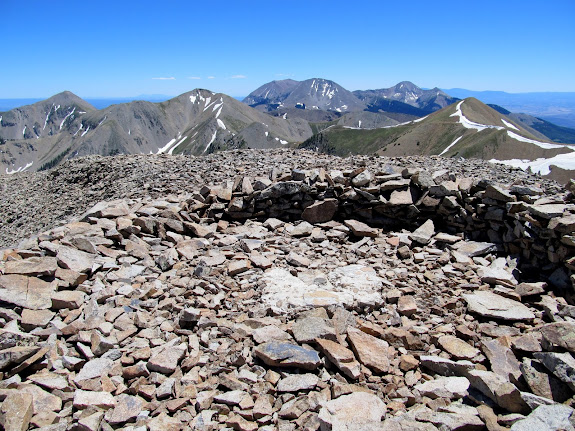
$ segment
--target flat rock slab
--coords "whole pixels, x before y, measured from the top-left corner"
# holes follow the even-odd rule
[[[50,308],[52,304],[51,297],[56,290],[56,284],[47,282],[34,277],[28,277],[24,275],[14,274],[0,276],[0,301],[2,301],[25,308],[35,310],[46,309]]]
[[[556,345],[572,352],[575,352],[575,323],[569,322],[556,322],[541,326],[540,330],[544,340],[548,343]]]
[[[305,373],[307,374],[292,374],[287,376],[279,381],[275,389],[279,392],[296,392],[304,390],[313,390],[320,380],[315,374]]]
[[[422,395],[427,396],[433,399],[441,397],[442,398],[458,399],[466,396],[470,384],[468,379],[464,377],[441,377],[416,385],[413,389],[417,389]]]
[[[360,237],[377,237],[379,233],[377,229],[373,228],[362,222],[355,220],[351,219],[346,221],[345,219],[344,224],[352,231],[353,235]]]
[[[497,250],[496,244],[487,242],[464,241],[459,243],[454,246],[454,249],[458,251],[462,255],[472,258],[473,257],[482,256]]]
[[[534,411],[525,418],[514,423],[511,428],[511,431],[533,431],[538,430],[561,431],[575,431],[575,412],[571,407],[560,404],[546,405],[537,407]]]
[[[279,342],[269,342],[257,346],[254,350],[255,356],[268,365],[274,366],[295,367],[310,370],[316,369],[320,363],[320,359],[317,351],[307,349],[295,344]]]
[[[329,401],[324,404],[319,413],[319,419],[321,423],[321,429],[330,430],[372,430],[381,429],[381,422],[385,415],[387,409],[385,403],[375,395],[367,392],[356,392],[348,395],[344,395],[334,400]]]
[[[20,431],[27,430],[31,419],[33,415],[33,395],[26,393],[20,393],[15,391],[15,392],[8,395],[0,407],[0,425],[7,431]]]
[[[516,321],[529,321],[535,318],[534,313],[526,306],[520,302],[509,299],[488,291],[477,291],[477,292],[462,295],[467,303],[469,311],[476,313],[482,316],[505,320]]]
[[[32,257],[27,259],[8,261],[6,262],[4,272],[6,274],[16,274],[34,276],[40,276],[44,275],[49,276],[54,274],[58,268],[57,260],[53,257]]]
[[[454,336],[450,335],[444,335],[438,339],[438,342],[444,350],[454,357],[458,359],[471,359],[478,355],[480,351],[466,342]]]
[[[320,272],[309,273],[299,278],[292,275],[288,270],[281,268],[273,268],[265,272],[262,279],[265,285],[263,290],[262,301],[273,309],[279,312],[285,312],[291,308],[300,308],[312,306],[327,306],[332,305],[351,306],[356,302],[360,304],[373,306],[382,302],[381,288],[382,282],[373,268],[355,264],[337,268],[327,276]]]
[[[349,327],[347,332],[350,343],[360,362],[364,365],[379,373],[385,373],[389,372],[390,366],[390,357],[393,352],[393,348],[390,348],[388,343],[385,341],[365,333],[358,329],[351,327]]]

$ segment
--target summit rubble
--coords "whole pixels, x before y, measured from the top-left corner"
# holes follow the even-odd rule
[[[574,429],[575,347],[571,336],[575,329],[572,279],[575,221],[572,191],[525,172],[483,162],[431,158],[335,157],[283,150],[225,152],[203,158],[159,156],[93,157],[77,159],[47,173],[25,173],[0,179],[8,204],[2,201],[2,213],[18,214],[28,233],[19,235],[14,224],[2,225],[3,242],[12,246],[0,250],[0,421],[5,429],[246,430],[431,430]]]

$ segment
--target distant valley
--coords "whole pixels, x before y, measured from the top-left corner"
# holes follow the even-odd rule
[[[495,103],[488,106],[475,98],[462,99],[437,88],[426,90],[406,81],[389,88],[370,90],[350,91],[330,80],[316,78],[303,81],[286,80],[270,82],[256,89],[241,102],[224,94],[197,89],[165,101],[126,101],[103,107],[93,100],[84,100],[69,92],[60,93],[48,99],[0,112],[0,164],[3,173],[48,169],[70,158],[93,154],[106,155],[148,153],[186,154],[199,155],[232,148],[305,148],[343,155],[376,153],[388,156],[418,154],[499,160],[563,180],[571,176],[574,150],[568,144],[575,144],[575,130],[560,126],[528,114],[512,112]]]

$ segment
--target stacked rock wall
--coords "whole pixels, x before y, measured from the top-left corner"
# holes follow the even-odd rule
[[[438,230],[448,233],[464,233],[468,239],[496,243],[500,252],[519,257],[525,278],[547,277],[555,287],[562,289],[570,287],[575,279],[571,277],[575,262],[575,204],[569,203],[573,194],[546,196],[538,186],[512,185],[503,186],[484,179],[458,178],[443,171],[431,173],[422,170],[404,169],[402,173],[371,172],[366,166],[352,171],[327,171],[323,169],[295,170],[272,183],[268,178],[256,178],[240,177],[223,185],[204,187],[193,203],[195,209],[206,217],[237,220],[255,218],[266,219],[272,217],[292,221],[303,219],[312,223],[355,218],[375,226],[391,229],[412,229],[431,219]]]

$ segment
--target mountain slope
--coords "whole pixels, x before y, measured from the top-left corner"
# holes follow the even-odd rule
[[[355,95],[338,84],[332,81],[324,79],[315,78],[300,82],[290,93],[288,97],[282,102],[285,106],[305,106],[306,109],[315,109],[341,112],[350,111],[360,111],[365,108],[365,104],[360,101]]]
[[[258,148],[274,148],[303,141],[313,134],[309,125],[305,120],[273,117],[255,110],[225,94],[216,94],[206,90],[194,90],[162,103],[153,103],[140,101],[114,105],[102,110],[95,110],[70,93],[64,94],[71,102],[64,105],[59,94],[60,108],[52,99],[5,113],[0,113],[2,120],[0,127],[0,163],[5,173],[28,169],[35,170],[54,166],[71,157],[94,154],[181,153],[197,155],[209,153],[218,149],[247,147]],[[21,128],[25,131],[18,137],[15,131]],[[46,128],[39,123],[39,118],[45,119]],[[25,134],[29,130],[33,130],[36,135]]]
[[[569,144],[575,144],[575,129],[559,126],[537,117],[522,113],[513,113],[502,107],[494,104],[489,104],[488,106],[520,123],[523,127],[534,135],[542,139],[548,139],[554,142]]]
[[[333,81],[320,78],[314,78],[298,82],[291,80],[273,81],[260,87],[245,98],[242,102],[263,111],[273,111],[284,109],[298,108],[304,110],[318,110],[340,112],[362,111],[367,106],[352,93]]]
[[[280,104],[299,83],[298,81],[288,79],[284,80],[272,81],[261,86],[249,94],[249,95],[241,101],[253,107],[263,104]]]
[[[377,153],[389,156],[420,155],[441,155],[447,157],[481,158],[487,160],[498,160],[515,166],[528,167],[544,175],[549,174],[552,165],[568,169],[575,169],[575,153],[572,147],[543,141],[538,139],[521,126],[519,122],[498,112],[472,97],[420,119],[390,127],[368,130],[357,130],[335,126],[326,129],[304,142],[300,147],[342,155],[353,153]]]
[[[372,111],[379,109],[384,111],[397,107],[396,109],[403,109],[401,103],[419,109],[425,115],[443,108],[459,100],[452,97],[437,88],[429,90],[424,90],[409,81],[403,81],[393,87],[375,90],[358,90],[353,92],[359,99],[365,102]]]

